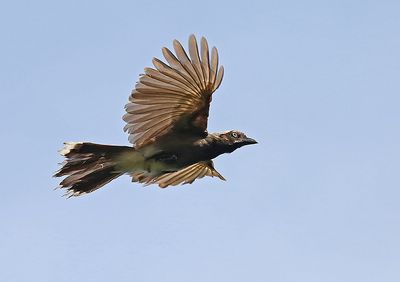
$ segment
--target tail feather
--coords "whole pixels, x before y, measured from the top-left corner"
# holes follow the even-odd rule
[[[89,154],[85,154],[86,156],[85,157],[83,153],[82,156],[68,159],[61,163],[61,169],[56,172],[54,176],[59,177],[76,173],[78,171],[83,170],[82,165],[86,165],[88,167],[84,168],[87,170],[91,164],[95,163],[97,159],[93,157],[94,156]]]
[[[95,191],[124,173],[124,172],[117,169],[116,158],[125,152],[134,150],[132,147],[105,145],[83,142],[66,142],[64,147],[60,150],[60,154],[65,156],[66,160],[61,164],[62,166],[59,171],[56,172],[54,176],[57,177],[67,176],[60,182],[60,188],[67,190],[66,195],[70,197],[73,196],[78,196]]]

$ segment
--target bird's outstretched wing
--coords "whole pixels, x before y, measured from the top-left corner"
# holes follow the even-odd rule
[[[195,135],[203,135],[207,129],[207,123],[212,93],[218,88],[222,80],[224,71],[222,65],[218,70],[218,56],[217,49],[213,46],[210,59],[208,44],[204,36],[201,40],[200,52],[194,35],[190,35],[189,40],[189,57],[178,40],[174,40],[173,45],[176,56],[168,49],[164,47],[162,51],[168,65],[157,58],[153,59],[154,68],[145,68],[145,74],[141,75],[133,91],[125,108],[127,113],[122,117],[127,123],[123,129],[129,133],[129,141],[137,148],[153,142],[161,136],[178,132]]]
[[[218,177],[222,180],[226,180],[223,176],[215,170],[212,160],[207,160],[209,161],[204,161],[193,164],[175,172],[166,173],[162,175],[154,177],[149,176],[142,172],[137,172],[132,175],[132,181],[137,182],[143,183],[147,185],[157,183],[161,188],[165,188],[170,185],[173,186],[181,184],[187,184],[194,183],[195,179],[202,178],[205,176]]]

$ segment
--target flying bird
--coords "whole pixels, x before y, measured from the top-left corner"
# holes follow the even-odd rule
[[[161,48],[166,62],[155,58],[152,61],[154,68],[145,68],[133,90],[125,107],[127,113],[122,117],[126,124],[123,130],[129,133],[129,140],[134,146],[125,146],[105,145],[86,142],[65,142],[59,153],[66,158],[54,177],[65,177],[60,184],[60,188],[66,189],[66,196],[78,196],[95,191],[123,174],[131,175],[132,181],[146,184],[157,184],[162,188],[172,185],[191,183],[196,179],[206,176],[224,178],[214,167],[212,159],[223,153],[230,153],[243,146],[258,143],[253,139],[248,137],[242,132],[234,130],[217,133],[207,133],[207,125],[212,95],[220,85],[223,78],[224,70],[223,66],[218,67],[218,52],[214,46],[211,50],[211,57],[207,41],[203,36],[199,49],[195,36],[190,35],[188,45],[188,54],[177,40],[173,40],[174,54],[167,48]]]

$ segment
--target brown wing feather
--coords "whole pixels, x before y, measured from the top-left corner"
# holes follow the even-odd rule
[[[209,54],[209,50],[207,40],[203,37],[202,36],[201,43],[201,61],[203,73],[205,81],[205,85],[209,86],[211,85],[210,81],[210,71]]]
[[[212,93],[219,87],[223,77],[223,68],[218,69],[218,53],[216,47],[212,49],[210,59],[208,45],[206,39],[202,37],[200,52],[194,35],[190,35],[189,40],[189,57],[179,41],[175,40],[173,44],[176,55],[166,48],[162,49],[167,64],[158,59],[153,59],[154,68],[145,68],[145,74],[141,75],[133,91],[125,108],[127,113],[122,117],[127,123],[123,129],[129,133],[129,140],[137,148],[155,141],[158,137],[178,131],[185,131],[194,135],[204,134],[207,129],[207,123]]]
[[[159,187],[164,188],[168,186],[175,186],[181,184],[188,184],[192,183],[197,179],[202,178],[205,176],[218,177],[222,180],[226,180],[221,174],[216,171],[211,160],[207,161],[204,161],[193,164],[175,172],[166,173],[162,175],[158,176],[150,176],[143,172],[137,172],[132,175],[132,181],[143,183],[146,185],[157,183]]]
[[[194,35],[189,36],[189,52],[192,64],[203,89],[206,89],[206,85],[205,80],[203,73],[203,69],[201,60],[199,54],[198,47],[196,39]]]

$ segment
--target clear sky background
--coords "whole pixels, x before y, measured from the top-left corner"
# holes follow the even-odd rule
[[[1,184],[0,211],[0,281],[66,281],[183,281],[198,282],[283,281],[309,282],[400,281],[400,1],[203,1],[171,1],[3,1],[0,5]],[[206,36],[211,46],[217,46],[226,71],[224,80],[212,103],[208,131],[239,129],[258,140],[258,145],[245,147],[231,154],[219,157],[215,162],[216,167],[227,179],[226,183],[214,178],[198,180],[194,184],[162,190],[155,186],[145,187],[132,183],[125,175],[95,193],[79,198],[65,199],[60,190],[53,190],[59,180],[51,177],[62,159],[57,152],[63,141],[83,141],[128,145],[127,136],[122,130],[124,107],[133,86],[145,66],[150,66],[152,57],[161,57],[161,46],[171,47],[172,39],[178,39],[186,46],[190,33]]]

